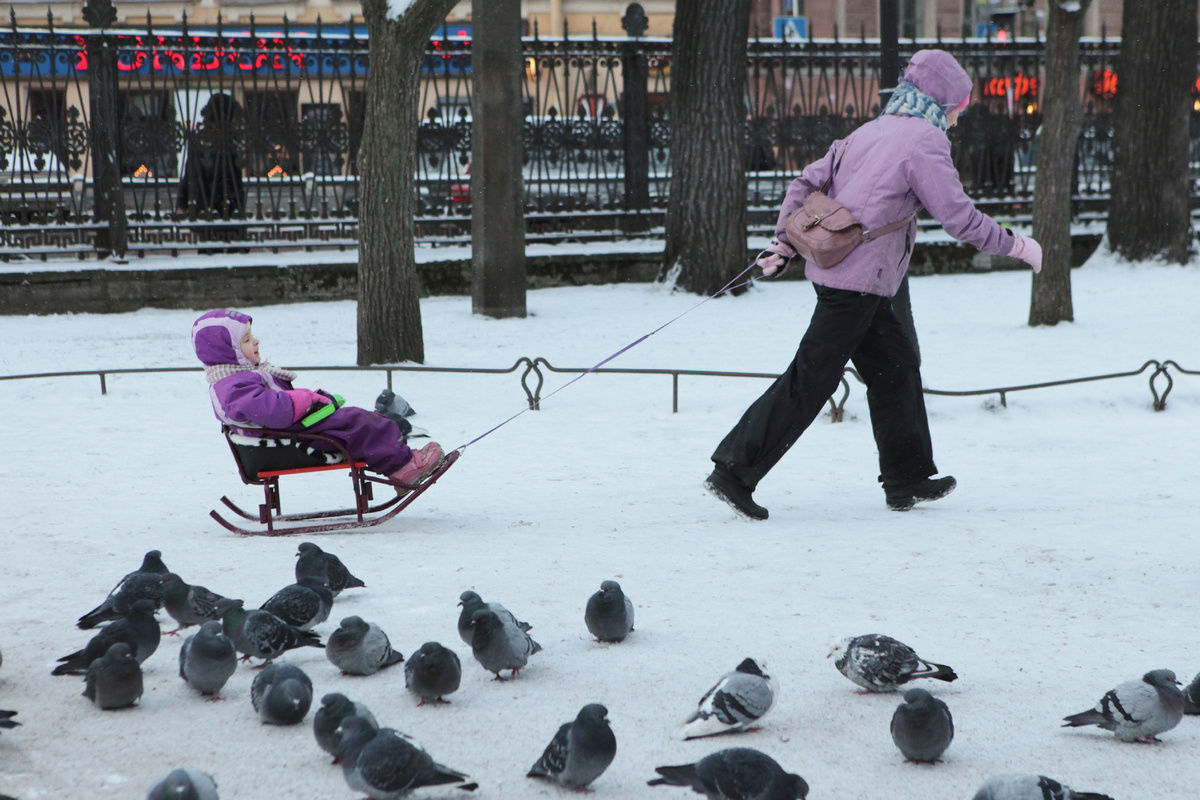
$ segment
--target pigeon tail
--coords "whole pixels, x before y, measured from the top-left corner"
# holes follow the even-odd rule
[[[543,649],[541,645],[535,640],[530,637],[530,641],[531,645],[530,655],[539,652]],[[529,630],[526,628],[522,630]]]
[[[404,659],[400,651],[396,650],[392,650],[381,668],[394,665],[403,662]]]
[[[724,722],[715,714],[696,712],[671,734],[676,740],[684,740],[740,731],[744,730],[744,725],[737,723],[732,724]]]
[[[1062,727],[1078,727],[1090,725],[1097,725],[1103,727],[1111,724],[1109,720],[1100,712],[1094,709],[1090,709],[1086,711],[1064,717],[1064,723]]]
[[[81,629],[89,629],[94,628],[105,622],[114,620],[123,616],[114,609],[110,600],[106,599],[101,605],[81,616],[77,622],[77,627]]]
[[[325,648],[325,644],[321,642],[320,635],[312,631],[298,629],[294,627],[297,641],[296,646],[311,646],[321,648]]]
[[[688,764],[684,765],[655,767],[661,777],[647,781],[648,786],[661,785],[684,786],[692,787],[698,793],[706,794],[708,792],[703,787],[703,782],[696,773],[695,764]]]
[[[467,775],[435,762],[432,766],[432,771],[421,775],[419,786],[429,786],[453,784],[460,784],[455,787],[466,791],[473,791],[478,788],[478,784]]]
[[[921,660],[922,670],[913,673],[909,679],[922,678],[929,678],[949,682],[955,681],[958,677],[954,670],[949,666]]]

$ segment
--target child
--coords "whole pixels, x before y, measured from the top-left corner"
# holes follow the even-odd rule
[[[351,406],[338,407],[330,414],[305,427],[301,421],[313,411],[330,402],[329,397],[312,390],[292,387],[296,374],[261,361],[258,341],[251,333],[251,316],[233,310],[215,310],[204,314],[192,325],[192,340],[197,357],[205,365],[210,397],[216,417],[223,423],[248,428],[263,427],[324,434],[341,442],[353,458],[364,461],[371,470],[386,476],[394,483],[410,488],[432,473],[442,462],[443,453],[439,444],[432,442],[415,452],[408,447],[397,423],[384,415]]]

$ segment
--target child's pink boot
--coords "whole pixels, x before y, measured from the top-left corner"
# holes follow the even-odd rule
[[[435,442],[431,442],[418,450],[414,449],[411,460],[398,470],[387,477],[393,482],[399,484],[405,488],[413,488],[437,469],[443,459],[443,452],[441,446]]]

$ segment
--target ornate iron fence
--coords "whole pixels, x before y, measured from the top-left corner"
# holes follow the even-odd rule
[[[0,44],[0,256],[105,252],[115,224],[125,226],[131,252],[260,248],[354,246],[357,233],[357,160],[368,68],[366,29],[352,22],[340,27],[247,24],[192,28],[186,19],[176,28],[115,28],[108,0],[88,0],[85,27],[19,27],[13,15]],[[523,146],[526,214],[531,238],[573,235],[588,229],[627,235],[650,229],[668,200],[671,41],[639,38],[644,26],[632,12],[625,20],[629,37],[544,37],[535,30],[523,42],[526,117]],[[828,145],[880,111],[877,41],[789,41],[757,38],[748,44],[745,155],[752,223],[766,231],[789,180]],[[1044,43],[1033,41],[938,40],[901,42],[901,57],[933,44],[952,51],[974,78],[976,102],[952,132],[960,174],[971,197],[1000,215],[1028,214],[1034,183]],[[416,195],[419,239],[436,242],[469,237],[471,125],[471,29],[447,26],[430,43],[423,71]],[[1104,212],[1111,161],[1111,107],[1118,40],[1083,40],[1080,83],[1086,118],[1077,153],[1075,199],[1078,210]],[[1193,153],[1200,162],[1200,111],[1192,111]],[[98,143],[112,140],[114,153],[97,153]]]

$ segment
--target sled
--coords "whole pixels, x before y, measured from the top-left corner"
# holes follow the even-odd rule
[[[397,484],[384,477],[367,471],[365,462],[353,460],[340,442],[324,434],[273,429],[255,429],[255,436],[247,436],[224,424],[222,429],[244,484],[263,486],[264,498],[255,514],[241,508],[226,496],[221,496],[221,503],[239,519],[227,519],[214,509],[209,515],[227,530],[244,535],[275,536],[363,528],[378,525],[396,516],[438,480],[460,456],[459,450],[447,453],[437,469],[418,483],[410,486]],[[327,471],[347,471],[350,477],[354,500],[350,508],[283,514],[281,509],[280,479],[287,476]],[[395,496],[374,505],[373,484],[380,484],[395,492]],[[312,443],[319,443],[330,449],[322,451],[313,448]],[[241,520],[257,523],[259,527],[245,527]]]

